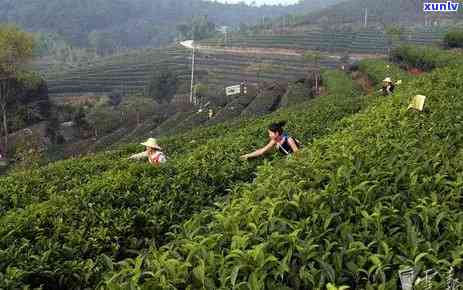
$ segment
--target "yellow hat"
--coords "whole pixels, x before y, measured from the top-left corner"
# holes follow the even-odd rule
[[[140,144],[143,145],[144,145],[144,146],[160,150],[162,150],[162,149],[158,144],[156,139],[154,138],[150,138],[145,142]]]
[[[384,79],[383,82],[392,82],[392,79],[389,77],[388,77]]]

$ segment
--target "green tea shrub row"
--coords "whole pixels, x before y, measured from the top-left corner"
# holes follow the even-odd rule
[[[444,45],[448,48],[463,48],[463,30],[454,30],[447,33],[444,38]]]
[[[7,212],[12,209],[21,209],[30,204],[48,200],[51,194],[57,192],[64,192],[68,190],[82,186],[92,179],[110,169],[118,169],[122,170],[125,166],[124,164],[115,163],[103,153],[97,156],[90,156],[83,158],[66,160],[57,162],[40,169],[36,169],[25,171],[19,171],[0,178],[0,218]]]
[[[256,177],[255,172],[263,160],[248,163],[238,160],[241,154],[265,143],[267,138],[265,128],[272,120],[286,119],[290,121],[288,129],[302,140],[310,140],[331,132],[340,119],[361,109],[363,103],[358,101],[349,86],[343,94],[326,96],[312,101],[297,109],[284,110],[251,123],[243,121],[239,127],[229,129],[225,126],[204,128],[200,139],[185,140],[186,149],[180,153],[172,152],[170,162],[161,168],[154,168],[147,164],[128,162],[123,155],[143,148],[131,146],[117,152],[98,155],[93,159],[68,161],[69,168],[64,169],[55,177],[52,173],[36,193],[28,194],[22,204],[8,207],[0,219],[0,288],[13,289],[28,287],[79,289],[96,287],[106,272],[116,269],[119,261],[137,257],[152,248],[160,247],[172,241],[175,233],[181,231],[182,224],[194,214],[206,208],[212,208],[221,204],[237,184],[250,182]],[[13,186],[5,185],[10,191],[1,193],[6,198],[28,190],[31,186],[26,178]],[[107,167],[91,176],[86,175],[103,165]],[[2,185],[17,182],[8,178],[0,180]],[[340,72],[331,73],[347,81],[348,77]],[[72,181],[63,186],[57,186],[65,179]],[[174,144],[174,148],[179,148],[182,144]],[[223,128],[226,132],[221,132],[216,128]],[[35,198],[42,195],[47,197]]]
[[[405,46],[401,46],[395,49],[391,52],[391,56],[392,60],[400,64],[405,64],[412,67],[419,68],[426,71],[429,71],[436,68],[448,66],[448,65],[458,63],[463,63],[461,56],[462,55],[455,52],[442,50],[436,47],[423,47],[407,45]]]
[[[116,289],[324,289],[328,284],[344,285],[354,289],[398,289],[398,270],[413,266],[422,277],[426,269],[433,268],[441,274],[431,284],[432,289],[446,288],[446,276],[451,266],[460,280],[463,267],[463,214],[461,210],[461,195],[463,188],[462,82],[463,74],[461,67],[441,68],[405,84],[401,91],[364,111],[343,120],[333,132],[313,141],[296,157],[276,163],[266,163],[259,167],[254,182],[235,187],[229,200],[220,204],[220,208],[204,210],[183,224],[177,231],[171,243],[118,264],[113,272],[107,274],[101,288]],[[428,111],[420,113],[406,110],[409,99],[418,89],[428,96],[426,104]],[[304,122],[310,122],[310,117],[306,117]]]
[[[386,61],[380,60],[364,60],[359,63],[359,70],[367,75],[368,78],[376,85],[381,85],[383,80],[387,77],[391,77],[395,81],[401,80],[406,83],[411,78],[409,74],[403,70],[397,65]]]

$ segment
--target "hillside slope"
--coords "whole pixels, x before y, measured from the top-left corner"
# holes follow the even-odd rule
[[[82,68],[47,76],[50,95],[82,95],[90,92],[108,94],[115,90],[127,94],[143,94],[148,85],[153,71],[162,66],[167,66],[177,77],[179,81],[179,93],[183,93],[189,90],[189,85],[191,74],[191,52],[183,48],[174,46],[168,49],[158,49],[138,50],[126,55],[115,56],[106,58],[96,63],[82,65]],[[250,83],[278,80],[284,81],[295,80],[305,76],[307,72],[314,65],[304,60],[301,54],[288,55],[270,51],[265,53],[241,51],[231,52],[224,50],[205,50],[198,51],[195,57],[195,82],[201,82],[213,90],[224,90],[225,86],[235,85],[247,79]],[[319,61],[324,68],[334,68],[339,64],[339,60],[332,58],[326,58]]]
[[[246,120],[214,127],[197,129],[188,134],[167,139],[161,141],[166,147],[170,160],[166,167],[157,169],[123,160],[129,153],[137,150],[138,146],[122,151],[74,160],[59,162],[42,169],[17,174],[1,179],[0,229],[2,261],[0,272],[3,276],[1,287],[19,287],[26,284],[35,287],[39,285],[60,285],[65,288],[84,287],[95,287],[109,269],[104,266],[105,257],[115,261],[131,257],[154,243],[161,245],[170,239],[168,233],[192,215],[225,196],[235,183],[251,182],[259,162],[246,164],[238,159],[239,154],[261,143],[265,137],[263,128],[272,120],[290,117],[292,130],[304,141],[327,133],[340,118],[358,111],[363,105],[359,98],[353,95],[354,89],[349,79],[339,73],[328,73],[333,79],[333,84],[343,84],[331,97],[315,100],[295,111],[286,110],[250,123]],[[305,118],[307,112],[312,112],[312,122],[303,126],[296,120]],[[14,223],[27,220],[30,225],[24,228]],[[25,238],[18,244],[12,243],[20,234]],[[15,233],[10,230],[17,226],[22,229]],[[251,140],[248,136],[261,136],[257,139]],[[30,223],[37,214],[34,226]],[[35,261],[36,254],[42,257]],[[18,250],[24,246],[29,250]],[[102,267],[103,273],[95,269]]]
[[[435,289],[442,289],[451,266],[456,278],[461,280],[463,215],[460,209],[463,186],[462,82],[463,74],[461,63],[444,66],[419,77],[413,77],[394,65],[383,61],[366,61],[359,68],[376,83],[387,75],[404,81],[394,96],[385,98],[377,95],[361,96],[349,76],[337,71],[324,72],[328,95],[263,117],[198,129],[162,140],[171,158],[165,167],[157,168],[125,160],[128,154],[141,150],[139,146],[129,145],[119,151],[55,163],[45,168],[15,173],[0,179],[0,288],[14,289],[23,287],[117,289],[324,289],[329,283],[348,286],[354,289],[398,289],[398,269],[414,266],[422,277],[424,269],[434,268],[442,275],[430,285]],[[247,162],[240,161],[237,156],[265,143],[268,122],[288,119],[288,131],[303,141],[304,147],[300,153],[286,160],[277,154]],[[407,110],[409,97],[419,93],[428,96],[424,113]]]
[[[462,267],[461,251],[463,215],[460,208],[463,183],[461,155],[463,151],[461,83],[463,76],[461,65],[439,69],[427,75],[414,79],[393,66],[378,62],[369,62],[362,65],[363,70],[378,78],[387,74],[404,80],[404,84],[393,97],[377,99],[373,106],[338,123],[335,130],[310,142],[300,155],[285,161],[258,166],[254,182],[235,186],[229,199],[196,215],[177,230],[169,244],[133,259],[128,259],[117,270],[106,276],[106,288],[143,287],[227,289],[324,289],[328,285],[346,285],[353,289],[397,289],[399,284],[398,270],[412,266],[423,279],[425,269],[434,268],[438,276],[427,284],[421,283],[418,288],[443,289],[449,279],[462,279],[458,270]],[[428,97],[425,112],[407,111],[409,97],[420,92]],[[147,273],[142,280],[134,281],[129,279],[138,273]]]

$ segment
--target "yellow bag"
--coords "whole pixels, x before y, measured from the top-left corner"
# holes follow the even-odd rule
[[[423,109],[426,98],[426,96],[421,95],[417,95],[413,97],[410,104],[409,103],[408,109],[414,109],[420,111],[424,110]]]

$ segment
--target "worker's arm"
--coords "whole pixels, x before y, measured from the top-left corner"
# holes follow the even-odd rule
[[[271,140],[266,146],[255,151],[251,153],[241,156],[241,159],[246,160],[250,158],[253,158],[258,157],[266,153],[272,149],[275,145],[276,144],[275,141]]]
[[[145,151],[137,154],[135,154],[129,157],[130,160],[140,160],[148,158],[148,153],[149,152]]]
[[[293,138],[289,137],[291,138],[288,138],[288,142],[294,153],[297,153],[295,152],[299,151],[299,149],[296,143]]]

